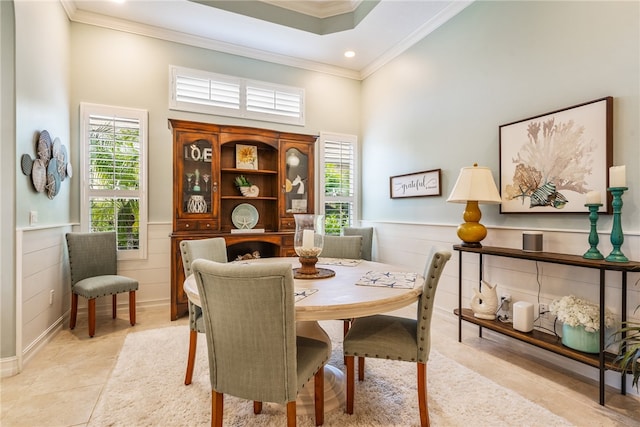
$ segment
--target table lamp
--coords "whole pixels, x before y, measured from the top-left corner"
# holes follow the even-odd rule
[[[501,203],[501,198],[497,188],[490,169],[486,167],[480,167],[476,164],[472,167],[463,167],[461,170],[452,192],[446,202],[459,203],[466,203],[465,210],[463,216],[465,222],[458,227],[457,232],[458,237],[463,241],[462,246],[469,247],[482,247],[480,241],[486,237],[487,231],[484,225],[480,224],[481,214],[479,207],[479,203],[490,204],[497,204]]]

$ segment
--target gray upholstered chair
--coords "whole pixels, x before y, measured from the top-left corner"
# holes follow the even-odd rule
[[[116,318],[117,293],[129,292],[129,310],[130,324],[135,326],[136,320],[135,293],[139,285],[137,280],[123,276],[117,274],[117,255],[116,232],[87,233],[72,232],[66,234],[67,246],[70,268],[72,300],[70,318],[70,329],[74,329],[76,325],[78,301],[78,295],[86,298],[88,302],[88,322],[89,336],[93,337],[95,333],[96,321],[96,298],[112,294],[112,317]]]
[[[290,263],[256,264],[226,264],[198,259],[192,265],[202,305],[207,340],[212,398],[212,426],[222,426],[224,393],[254,401],[254,413],[260,413],[264,402],[287,404],[287,426],[296,426],[296,397],[299,391],[310,379],[314,378],[315,425],[322,425],[324,420],[324,365],[331,353],[330,343],[304,337],[296,337],[293,273]]]
[[[186,278],[192,274],[191,264],[194,260],[199,258],[224,263],[228,262],[225,238],[220,237],[197,240],[181,240],[180,247],[184,273]],[[197,334],[205,332],[201,308],[193,304],[189,301],[188,306],[190,334],[187,366],[184,383],[187,385],[191,384],[195,362],[195,358],[197,345]]]
[[[361,255],[362,240],[362,236],[345,236],[325,235],[322,252],[320,253],[320,257],[335,258],[360,259]]]
[[[429,417],[427,401],[426,378],[427,371],[426,366],[430,351],[430,328],[435,294],[437,286],[446,262],[450,259],[451,253],[447,251],[439,251],[433,253],[425,271],[423,289],[421,296],[418,302],[417,319],[412,319],[387,315],[377,315],[355,319],[344,340],[343,349],[346,358],[347,384],[346,409],[348,414],[353,414],[354,398],[354,357],[369,357],[402,361],[417,362],[417,386],[421,427],[429,426]]]
[[[323,249],[320,255],[322,257],[333,258],[356,259],[361,259],[362,249],[363,237],[359,235],[349,236],[324,235],[324,240]],[[349,329],[352,319],[343,319],[343,333],[345,336]],[[360,358],[359,362],[359,366],[363,366],[364,360]],[[361,367],[362,371],[365,368]]]
[[[343,227],[343,236],[362,236],[362,240],[361,253],[360,258],[365,260],[372,261],[373,231],[374,231],[373,227]]]

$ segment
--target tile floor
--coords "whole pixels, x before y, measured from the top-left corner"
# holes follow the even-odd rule
[[[90,340],[87,334],[86,320],[79,316],[78,325],[74,331],[63,329],[28,362],[23,372],[16,376],[2,379],[0,400],[1,408],[0,424],[4,427],[25,426],[83,426],[87,424],[94,407],[114,365],[127,333],[147,329],[188,323],[186,317],[174,322],[169,321],[168,307],[144,308],[138,308],[136,327],[129,327],[127,313],[121,313],[115,321],[108,316],[98,316],[96,336]],[[611,389],[607,389],[605,407],[598,405],[598,387],[596,382],[558,368],[548,362],[530,355],[526,346],[514,346],[512,340],[494,339],[486,334],[484,339],[478,338],[475,327],[465,325],[462,344],[457,342],[457,323],[453,315],[437,314],[433,320],[433,348],[473,370],[522,395],[579,426],[640,426],[640,399],[635,396],[623,396]]]

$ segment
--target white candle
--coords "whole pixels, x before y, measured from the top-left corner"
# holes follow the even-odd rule
[[[303,230],[302,243],[302,248],[305,249],[312,249],[314,245],[314,230]]]
[[[591,191],[587,193],[586,198],[586,204],[601,204],[601,196],[600,192],[596,191]]]
[[[609,187],[626,187],[626,166],[622,165],[623,166],[614,166],[609,169]]]

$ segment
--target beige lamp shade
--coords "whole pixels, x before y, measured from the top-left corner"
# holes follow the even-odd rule
[[[481,204],[497,204],[501,203],[501,198],[492,175],[491,169],[484,167],[479,167],[475,163],[473,167],[463,167],[461,170],[452,192],[446,202],[461,203],[465,203],[468,201],[476,201]]]
[[[475,163],[473,167],[466,167],[462,168],[453,190],[447,201],[457,203],[467,203],[463,215],[464,223],[459,226],[457,232],[458,237],[463,241],[462,246],[473,247],[481,247],[480,241],[486,237],[487,232],[486,228],[479,222],[481,218],[481,212],[479,208],[479,203],[488,204],[496,204],[501,203],[501,198],[492,176],[491,170],[486,167],[479,167]]]

